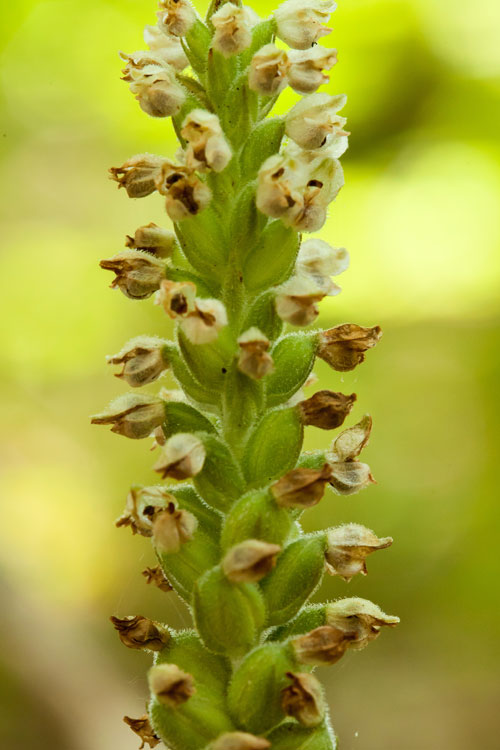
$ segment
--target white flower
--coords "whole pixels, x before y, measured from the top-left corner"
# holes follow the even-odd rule
[[[191,342],[198,345],[210,343],[216,340],[220,329],[227,325],[228,321],[225,306],[219,301],[215,299],[200,298],[196,298],[194,304],[194,310],[187,315],[181,322],[181,327],[184,333]]]
[[[315,93],[305,97],[294,106],[287,116],[286,121],[286,133],[298,145],[305,150],[318,149],[324,147],[328,148],[328,153],[337,158],[346,150],[348,133],[342,129],[346,122],[346,118],[340,116],[336,113],[345,106],[346,100],[345,94],[333,97],[325,93]]]
[[[239,7],[230,2],[226,2],[216,13],[212,15],[211,21],[215,29],[213,40],[213,48],[226,57],[239,54],[250,46],[252,39],[251,30],[256,21],[255,15],[251,9],[246,7]]]
[[[160,289],[157,293],[155,302],[163,307],[168,316],[173,319],[185,317],[195,309],[196,286],[191,282],[175,282],[168,279],[163,279],[160,285]]]
[[[293,216],[303,208],[303,199],[300,187],[308,180],[304,166],[288,158],[286,154],[277,154],[268,158],[262,165],[259,171],[256,200],[258,209],[263,213],[274,218],[281,218]]]
[[[253,57],[250,66],[248,81],[249,88],[264,96],[274,96],[280,93],[287,85],[287,80],[286,76],[289,65],[288,55],[285,51],[280,49],[273,44],[267,44],[258,51]]]
[[[286,0],[275,12],[275,17],[277,24],[277,36],[292,48],[301,50],[307,49],[317,42],[320,38],[329,34],[332,30],[322,25],[328,22],[331,14],[336,8],[336,3],[331,0]]]
[[[186,35],[196,21],[196,13],[191,3],[187,0],[160,0],[159,6],[161,10],[157,14],[159,27],[164,31],[178,37]]]
[[[232,151],[225,137],[220,124],[219,118],[214,114],[202,109],[196,109],[191,111],[184,121],[181,133],[183,137],[189,144],[185,154],[185,161],[188,168],[192,170],[205,171],[209,169],[219,172],[225,169],[232,157]]]
[[[276,310],[279,317],[286,322],[299,326],[306,326],[313,322],[319,313],[318,304],[327,294],[334,294],[340,292],[339,288],[333,292],[325,292],[323,288],[317,284],[311,276],[298,275],[291,278],[280,287],[275,302]]]
[[[324,241],[320,239],[309,239],[301,245],[298,256],[296,268],[299,274],[310,275],[318,285],[328,293],[338,288],[329,277],[338,275],[345,271],[348,267],[349,263],[349,256],[347,252],[344,248],[334,248]]]
[[[337,63],[337,55],[335,49],[327,49],[321,46],[317,46],[312,49],[301,52],[290,51],[289,56],[290,64],[288,72],[288,81],[291,87],[297,92],[303,94],[309,94],[314,92],[323,84],[328,83],[329,77],[323,73],[323,70],[330,70]]]
[[[180,109],[186,98],[186,93],[177,80],[174,68],[165,62],[159,52],[138,52],[131,55],[120,54],[127,64],[123,71],[123,80],[129,82],[130,91],[134,94],[142,110],[153,117],[166,117],[175,115]]]
[[[194,173],[184,166],[165,161],[156,181],[157,190],[166,197],[165,205],[167,213],[173,222],[177,222],[199,213],[208,206],[212,198],[212,193],[209,187]]]
[[[146,25],[144,31],[144,40],[150,50],[157,53],[167,63],[179,71],[183,70],[190,64],[187,57],[178,38],[170,34],[166,33],[158,26]]]
[[[157,462],[154,466],[154,470],[161,475],[163,479],[169,477],[180,480],[195,476],[202,470],[206,456],[206,452],[203,443],[194,435],[187,433],[176,433],[167,440],[162,450],[162,454]]]

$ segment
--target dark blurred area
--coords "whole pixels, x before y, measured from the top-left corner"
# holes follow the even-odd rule
[[[343,0],[333,18],[334,33],[324,43],[339,48],[339,60],[327,90],[346,93],[350,148],[343,160],[347,181],[320,236],[351,251],[351,268],[340,280],[344,293],[324,304],[319,324],[326,327],[345,321],[384,326],[384,339],[362,367],[341,377],[319,363],[320,386],[359,394],[353,420],[369,411],[375,428],[365,455],[379,484],[350,499],[329,495],[304,518],[308,530],[352,520],[396,539],[391,549],[369,560],[369,575],[347,584],[328,578],[316,599],[360,595],[401,617],[401,624],[361,653],[351,653],[321,676],[329,683],[332,717],[343,750],[498,750],[499,595],[497,454],[499,449],[499,340],[500,60],[498,0],[480,0],[476,3],[424,0]],[[142,49],[142,26],[154,21],[154,4],[136,0],[18,0],[0,8],[2,47],[0,82],[0,172],[4,188],[1,203],[0,288],[4,322],[2,340],[0,586],[2,605],[0,652],[0,746],[6,750],[133,750],[139,743],[120,719],[142,713],[147,696],[145,678],[149,657],[121,648],[107,616],[141,613],[179,627],[189,625],[189,613],[176,597],[146,586],[140,572],[154,561],[149,542],[113,527],[131,482],[152,482],[150,441],[136,444],[90,426],[87,418],[125,388],[106,371],[105,358],[138,333],[170,334],[163,314],[149,302],[135,304],[106,288],[110,281],[96,264],[122,247],[125,234],[150,221],[167,224],[159,197],[131,203],[106,178],[106,168],[144,150],[172,156],[176,148],[170,124],[145,117],[119,78],[118,50]],[[330,436],[310,428],[308,448],[326,447]],[[284,112],[297,97],[287,92],[279,109]],[[258,1],[254,8],[265,16],[274,6]]]

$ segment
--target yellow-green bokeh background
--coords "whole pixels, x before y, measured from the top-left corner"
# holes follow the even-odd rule
[[[395,537],[394,548],[371,559],[369,576],[346,585],[329,578],[322,588],[322,596],[359,595],[374,599],[403,622],[362,654],[352,653],[324,675],[329,684],[333,719],[345,750],[493,750],[498,747],[498,520],[498,285],[500,273],[500,6],[496,0],[343,0],[332,22],[340,60],[328,90],[347,93],[351,148],[344,160],[347,181],[321,237],[350,249],[353,264],[341,280],[343,295],[323,305],[322,326],[347,321],[383,325],[386,337],[361,368],[341,378],[320,366],[321,385],[358,391],[357,416],[368,410],[374,415],[375,431],[366,454],[379,484],[348,500],[330,496],[306,518],[308,529],[353,520]],[[106,369],[104,358],[135,334],[169,332],[161,312],[150,303],[133,303],[107,289],[110,278],[96,266],[99,259],[120,250],[124,236],[146,221],[165,221],[158,196],[132,203],[106,179],[106,168],[144,150],[172,155],[175,148],[169,122],[147,119],[119,79],[117,51],[141,49],[141,26],[153,20],[154,0],[12,0],[1,7],[0,149],[1,201],[0,289],[2,333],[0,586],[3,600],[0,648],[0,744],[7,750],[104,750],[137,748],[137,741],[121,722],[122,714],[138,715],[144,706],[147,656],[121,649],[106,620],[109,614],[143,613],[179,625],[188,623],[186,611],[173,597],[147,588],[139,573],[153,558],[148,542],[112,527],[131,481],[152,481],[150,444],[130,442],[88,425],[88,416],[124,388]],[[313,429],[309,445],[325,444],[328,436]],[[273,4],[258,2],[255,9],[267,15]]]

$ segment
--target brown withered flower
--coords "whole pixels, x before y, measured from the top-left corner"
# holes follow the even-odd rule
[[[142,744],[140,745],[139,750],[145,747],[146,743],[152,748],[156,747],[161,741],[159,737],[155,733],[150,723],[148,715],[144,715],[137,720],[127,716],[123,717],[123,720],[141,740]]]
[[[158,257],[165,258],[169,257],[172,253],[175,243],[175,234],[172,232],[163,228],[152,222],[150,224],[139,227],[135,232],[133,237],[127,234],[125,244],[127,248],[146,251]]]
[[[133,156],[122,165],[123,166],[110,168],[111,178],[118,183],[119,188],[125,188],[129,197],[134,198],[139,198],[146,197],[156,191],[156,182],[166,159],[162,157],[146,153]]]
[[[167,629],[161,625],[140,615],[126,617],[122,619],[114,616],[110,617],[110,620],[117,631],[121,641],[125,646],[132,649],[152,651],[161,651],[170,640],[170,635]]]
[[[352,638],[349,642],[349,648],[359,650],[378,637],[383,626],[395,627],[400,621],[398,617],[386,615],[380,608],[369,600],[354,597],[339,600],[326,606],[326,624],[341,630]]]
[[[313,675],[306,673],[296,673],[288,672],[286,676],[292,681],[292,684],[283,690],[281,694],[281,703],[283,710],[286,715],[294,718],[305,727],[313,727],[319,725],[323,721],[325,714],[325,708],[322,689],[319,681]]]
[[[140,387],[156,381],[169,366],[168,359],[164,356],[165,342],[157,338],[142,336],[134,339],[127,343],[119,353],[108,358],[108,364],[123,365],[122,371],[114,376],[124,380],[132,387]]]
[[[206,456],[206,452],[203,443],[194,435],[187,433],[177,433],[168,439],[165,445],[162,449],[162,453],[159,459],[154,466],[154,470],[160,474],[164,480],[168,477],[180,480],[189,478],[197,475],[202,470]]]
[[[370,467],[366,464],[358,461],[348,461],[346,462],[332,463],[330,469],[330,477],[329,481],[331,486],[336,493],[340,495],[347,496],[357,493],[371,484],[376,483],[371,473]]]
[[[270,345],[269,339],[258,329],[254,327],[244,332],[238,339],[238,343],[240,350],[238,361],[238,369],[249,377],[255,380],[259,380],[274,371],[274,364],[272,358],[268,352]]]
[[[158,552],[162,554],[173,554],[179,551],[181,546],[192,539],[198,525],[196,517],[188,511],[179,509],[176,506],[172,501],[166,508],[157,512],[154,517],[153,524],[153,543]]]
[[[326,554],[327,570],[331,575],[338,575],[348,582],[358,573],[367,575],[366,562],[366,557],[375,551],[387,548],[393,543],[392,537],[379,538],[370,530],[358,524],[348,524],[329,530],[327,536],[328,542]]]
[[[155,586],[159,589],[164,592],[169,592],[173,590],[172,586],[166,577],[160,565],[153,568],[149,567],[142,571],[142,575],[146,578],[146,583],[151,584]]]
[[[317,628],[304,635],[292,640],[292,645],[297,661],[301,664],[321,666],[334,664],[343,656],[348,646],[351,637],[338,628],[326,625]]]
[[[257,582],[264,578],[273,568],[276,563],[276,557],[281,551],[281,547],[277,545],[253,539],[248,539],[230,549],[222,561],[222,568],[225,575],[232,583]]]
[[[290,471],[271,486],[271,492],[277,503],[280,507],[287,508],[306,508],[311,507],[319,503],[324,494],[325,488],[330,479],[331,471],[329,464],[325,463],[322,469],[318,470],[305,468],[298,468]]]
[[[101,425],[112,425],[112,432],[119,434],[132,439],[141,439],[146,438],[165,420],[165,411],[163,401],[153,396],[132,393],[123,395],[112,401],[110,405],[101,413],[91,418],[91,423]]]
[[[350,412],[357,397],[355,393],[348,396],[341,393],[325,390],[321,390],[305,401],[300,402],[298,408],[304,425],[310,425],[327,430],[334,429],[342,425],[347,416]]]
[[[158,486],[154,487],[133,487],[128,494],[124,512],[115,524],[118,528],[123,527],[130,527],[134,535],[137,534],[148,537],[152,537],[153,525],[153,519],[158,510],[167,507],[169,503],[174,502],[174,497],[163,487]]]
[[[364,361],[366,351],[376,345],[382,336],[382,331],[379,326],[371,327],[362,327],[355,324],[344,324],[319,333],[317,356],[324,360],[334,369],[338,371],[349,371],[353,369]]]
[[[196,691],[193,677],[189,674],[181,670],[177,665],[173,664],[162,663],[151,668],[148,674],[148,680],[151,692],[160,703],[174,709],[188,701]]]
[[[160,288],[161,281],[165,278],[165,262],[149,253],[137,250],[124,250],[111,258],[100,260],[100,268],[114,272],[115,276],[111,284],[111,288],[119,288],[122,293],[129,298],[141,300],[149,297]]]
[[[221,735],[214,743],[209,746],[211,750],[267,750],[271,747],[271,743],[267,740],[261,737],[257,737],[249,733],[236,731]]]

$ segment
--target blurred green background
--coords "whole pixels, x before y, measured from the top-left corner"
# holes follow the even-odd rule
[[[495,750],[498,746],[499,567],[497,454],[500,239],[500,6],[497,0],[343,0],[333,19],[334,34],[324,42],[340,49],[329,91],[347,93],[351,146],[344,159],[346,183],[320,236],[351,251],[352,267],[341,279],[344,294],[324,304],[320,324],[328,326],[349,320],[365,325],[383,324],[386,336],[360,369],[341,378],[319,365],[320,385],[358,391],[357,417],[370,410],[376,427],[366,455],[379,484],[353,498],[328,497],[306,517],[307,529],[354,520],[396,538],[392,549],[371,558],[368,577],[349,584],[326,580],[320,596],[360,595],[372,599],[403,622],[364,652],[350,654],[323,675],[329,683],[333,720],[344,750]],[[113,528],[131,482],[152,482],[150,442],[136,444],[89,425],[88,416],[125,388],[107,372],[104,358],[137,333],[165,333],[165,317],[151,303],[133,303],[106,288],[111,279],[98,269],[98,260],[120,250],[125,235],[149,220],[166,223],[159,196],[131,203],[106,177],[106,169],[143,150],[172,155],[175,149],[170,123],[145,117],[119,78],[118,50],[142,49],[142,25],[154,22],[153,0],[14,0],[1,6],[1,216],[0,273],[2,329],[0,588],[3,600],[0,647],[0,745],[7,750],[101,750],[137,748],[137,741],[121,721],[123,714],[140,715],[144,706],[147,656],[122,649],[107,620],[108,614],[142,613],[180,626],[189,622],[186,609],[172,596],[147,588],[139,572],[154,560],[148,541]],[[329,436],[311,429],[309,447],[325,445]],[[265,16],[273,4],[260,2],[253,6]]]

